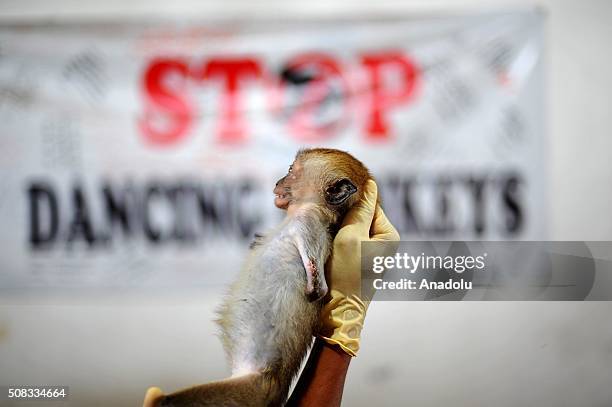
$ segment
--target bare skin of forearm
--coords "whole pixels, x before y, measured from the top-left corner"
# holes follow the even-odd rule
[[[333,345],[328,344],[324,341],[317,338],[314,345],[307,363],[291,396],[287,404],[290,407],[318,407],[322,406],[331,407],[339,407],[341,403],[345,380],[351,357],[347,354]]]

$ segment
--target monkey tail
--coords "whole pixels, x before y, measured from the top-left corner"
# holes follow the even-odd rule
[[[189,388],[158,398],[155,402],[156,407],[250,407],[281,406],[283,400],[279,400],[277,396],[269,384],[265,385],[270,381],[264,379],[262,373],[255,373],[247,375],[234,377]]]

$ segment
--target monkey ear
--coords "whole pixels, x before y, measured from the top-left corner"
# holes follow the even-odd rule
[[[326,200],[329,204],[334,205],[339,205],[343,203],[352,195],[358,191],[356,187],[350,180],[346,178],[341,179],[336,181],[329,187],[325,190],[326,196]]]

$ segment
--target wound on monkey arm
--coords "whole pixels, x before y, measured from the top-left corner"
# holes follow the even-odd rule
[[[314,259],[309,258],[307,263],[305,264],[305,268],[307,280],[306,289],[306,293],[310,295],[319,289],[318,270]]]
[[[322,256],[318,256],[310,250],[311,245],[306,244],[303,238],[298,234],[295,238],[296,245],[303,263],[306,277],[306,284],[305,293],[310,301],[315,301],[326,295],[328,289],[322,267],[317,259]]]

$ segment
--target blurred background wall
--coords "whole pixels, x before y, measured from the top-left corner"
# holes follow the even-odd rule
[[[607,188],[612,178],[612,168],[609,164],[608,155],[612,142],[608,133],[610,117],[609,111],[611,80],[608,70],[611,58],[605,39],[610,37],[612,5],[606,0],[590,0],[579,2],[559,0],[539,1],[417,1],[393,2],[344,1],[328,2],[266,1],[255,4],[239,1],[216,2],[206,1],[121,1],[87,2],[61,0],[54,2],[28,0],[24,1],[5,0],[0,9],[0,18],[4,21],[17,21],[25,19],[36,21],[70,21],[154,17],[262,17],[267,18],[286,15],[310,17],[353,17],[400,12],[409,15],[423,15],[452,12],[474,12],[502,10],[534,5],[541,6],[547,15],[546,24],[547,81],[546,99],[549,155],[546,165],[550,180],[549,195],[552,202],[549,222],[552,239],[606,240],[612,238],[612,223],[607,213],[612,204],[612,188]]]
[[[345,391],[345,405],[477,406],[481,405],[602,406],[612,405],[612,390],[608,384],[612,373],[612,328],[609,303],[378,303],[373,305],[367,319],[362,354],[352,363]],[[258,16],[361,17],[387,13],[426,14],[489,11],[536,4],[545,9],[545,73],[547,210],[541,215],[547,217],[550,238],[560,240],[612,240],[612,165],[608,157],[612,148],[610,104],[612,83],[609,73],[611,61],[608,41],[612,36],[612,3],[605,1],[527,1],[333,2],[211,2],[115,1],[97,2],[61,1],[8,1],[0,5],[0,19],[5,22],[24,21],[71,21],[150,17],[207,17]],[[148,385],[159,385],[168,392],[185,385],[224,377],[227,370],[211,321],[219,297],[174,297],[152,298],[140,295],[126,298],[120,292],[113,295],[82,297],[28,295],[3,295],[0,299],[0,384],[63,384],[71,386],[70,406],[137,405]]]

